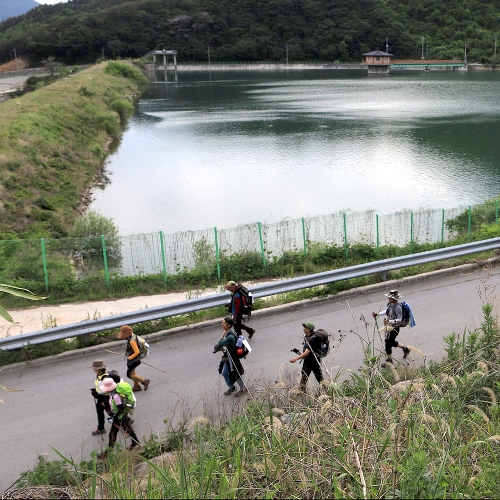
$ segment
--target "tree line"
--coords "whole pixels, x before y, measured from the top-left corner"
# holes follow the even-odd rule
[[[395,58],[421,58],[423,52],[426,59],[463,59],[466,45],[469,62],[495,62],[497,33],[500,20],[500,3],[485,0],[300,0],[166,0],[71,0],[67,3],[41,6],[17,17],[9,19],[0,24],[0,63],[12,59],[12,48],[35,63],[52,56],[66,64],[92,63],[101,58],[137,58],[154,49],[178,50],[178,62],[193,62],[206,61],[209,47],[211,61],[268,61],[285,62],[287,55],[290,62],[311,61],[360,62],[363,53],[378,48],[385,51],[386,45]]]

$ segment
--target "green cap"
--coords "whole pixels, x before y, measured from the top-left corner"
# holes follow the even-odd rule
[[[314,331],[314,324],[310,323],[303,323],[302,326],[307,329],[311,331]]]

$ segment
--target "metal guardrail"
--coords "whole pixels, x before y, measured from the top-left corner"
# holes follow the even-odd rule
[[[500,237],[486,240],[409,255],[382,260],[374,262],[315,274],[252,287],[251,292],[255,298],[259,298],[326,284],[344,280],[393,270],[475,253],[494,250],[500,248]],[[111,329],[117,329],[124,324],[134,324],[188,313],[224,305],[228,303],[228,295],[224,293],[141,310],[103,318],[95,320],[89,320],[78,323],[0,339],[0,350],[11,350],[21,348],[25,346],[60,340],[71,337],[87,335]]]

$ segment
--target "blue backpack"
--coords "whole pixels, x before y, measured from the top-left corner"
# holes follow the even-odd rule
[[[400,304],[402,308],[402,320],[400,324],[398,326],[402,327],[406,327],[409,323],[410,324],[410,328],[416,325],[415,320],[414,320],[411,308],[408,303],[404,301],[400,303]]]

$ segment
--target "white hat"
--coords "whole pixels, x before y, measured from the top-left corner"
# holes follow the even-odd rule
[[[398,300],[402,298],[402,294],[401,296],[398,292],[398,290],[392,290],[387,294],[385,294],[386,297],[391,298],[397,301]]]

